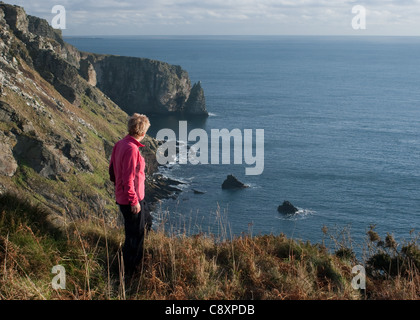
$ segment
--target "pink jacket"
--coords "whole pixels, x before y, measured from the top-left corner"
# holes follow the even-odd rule
[[[110,180],[114,182],[115,190],[116,202],[121,205],[129,205],[134,206],[145,198],[145,187],[144,183],[145,179],[145,161],[140,153],[139,148],[145,146],[128,134],[126,137],[116,143],[113,149],[110,162],[109,169]]]

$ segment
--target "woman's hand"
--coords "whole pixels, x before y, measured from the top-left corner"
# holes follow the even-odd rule
[[[131,206],[131,212],[134,214],[138,214],[141,210],[141,208],[140,203],[136,203],[138,204],[134,206]]]

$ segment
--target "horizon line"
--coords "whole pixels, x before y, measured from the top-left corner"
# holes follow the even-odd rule
[[[148,37],[399,37],[404,38],[402,37],[420,38],[420,35],[383,35],[367,34],[363,35],[345,34],[336,34],[338,35],[330,34],[272,34],[260,34],[254,35],[250,34],[246,35],[238,34],[178,34],[110,34],[104,34],[80,35],[74,34],[76,35],[61,35],[64,37],[110,37],[115,36],[128,37],[132,36],[134,37],[138,36],[139,37],[143,36]]]

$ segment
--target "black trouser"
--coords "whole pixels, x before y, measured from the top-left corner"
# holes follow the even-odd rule
[[[136,268],[141,262],[143,255],[143,249],[144,237],[146,230],[150,230],[152,224],[152,220],[147,203],[144,201],[140,201],[141,211],[137,214],[132,214],[130,205],[119,205],[121,213],[123,214],[125,227],[125,242],[123,248],[123,259],[125,268],[125,272],[128,276],[132,275]]]

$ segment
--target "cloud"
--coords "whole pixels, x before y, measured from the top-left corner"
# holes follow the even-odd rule
[[[82,34],[234,34],[352,34],[351,21],[354,15],[350,12],[353,5],[361,4],[367,8],[367,29],[364,33],[379,34],[403,34],[412,35],[420,31],[420,0],[366,0],[362,1],[350,0],[139,0],[101,0],[40,0],[24,1],[16,0],[11,2],[23,6],[28,13],[52,20],[51,8],[57,4],[63,5],[67,12],[68,29],[64,32],[69,35]]]

